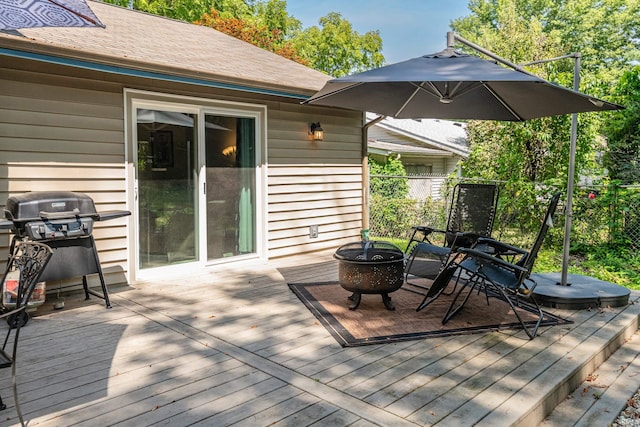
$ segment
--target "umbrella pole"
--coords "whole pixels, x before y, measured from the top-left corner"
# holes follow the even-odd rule
[[[567,282],[568,272],[568,267],[570,251],[570,237],[572,221],[572,204],[574,188],[575,162],[575,157],[577,141],[577,113],[572,114],[569,167],[567,189],[567,197],[565,213],[565,228],[563,252],[563,259],[561,279],[560,285],[565,286],[571,285]],[[578,92],[580,81],[580,70],[581,66],[579,53],[574,53],[574,89]]]
[[[577,141],[577,113],[573,113],[572,117],[570,143],[568,176],[566,205],[565,210],[565,225],[563,247],[563,259],[561,276],[561,280],[558,284],[564,286],[569,286],[568,279],[568,267],[570,252],[570,237],[572,222],[572,207],[574,187],[575,169],[575,156]],[[519,65],[511,62],[459,36],[452,32],[447,32],[447,47],[453,49],[456,40],[457,41],[510,67],[516,70],[530,74]],[[523,65],[531,65],[555,61],[561,59],[574,58],[574,76],[573,85],[575,91],[579,91],[581,66],[580,62],[581,54],[576,52],[570,54],[558,57],[531,62]]]
[[[569,162],[567,188],[567,194],[565,210],[565,225],[563,245],[563,257],[561,278],[557,285],[570,286],[568,282],[568,267],[570,255],[570,236],[572,224],[572,210],[574,189],[575,169],[575,157],[577,148],[577,113],[573,113],[572,116],[570,141]],[[574,52],[563,56],[531,62],[523,65],[531,65],[549,62],[569,58],[574,58],[574,72],[573,87],[575,91],[579,91],[581,64],[580,59],[582,55],[578,52]]]

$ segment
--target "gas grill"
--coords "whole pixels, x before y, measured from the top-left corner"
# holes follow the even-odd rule
[[[39,279],[43,281],[63,280],[81,276],[86,299],[91,295],[104,299],[107,309],[111,306],[92,232],[94,221],[104,221],[130,215],[130,211],[116,210],[97,213],[93,199],[83,193],[71,192],[46,191],[42,192],[31,192],[9,197],[5,209],[6,220],[0,220],[0,229],[11,230],[14,234],[10,247],[10,254],[13,254],[18,240],[29,240],[44,243],[52,249],[53,255]],[[88,274],[98,274],[101,284],[102,294],[89,288],[87,278]]]

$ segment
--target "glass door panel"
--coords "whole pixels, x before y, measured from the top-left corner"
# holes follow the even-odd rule
[[[143,109],[138,108],[136,112],[137,128],[137,152],[138,216],[139,268],[143,269],[157,267],[198,260],[197,181],[196,177],[197,159],[197,128],[195,115],[177,112]]]
[[[205,119],[205,146],[206,190],[207,259],[212,260],[256,252],[256,210],[255,196],[256,192],[255,141],[255,119],[206,114]]]

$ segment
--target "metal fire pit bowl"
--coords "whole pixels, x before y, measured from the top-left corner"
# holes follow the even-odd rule
[[[403,251],[391,243],[376,241],[363,241],[344,245],[337,249],[333,257],[338,260],[339,283],[344,289],[353,293],[349,298],[352,302],[348,309],[355,310],[361,301],[361,294],[381,294],[384,305],[389,310],[395,309],[388,294],[399,289],[403,285],[404,257]]]

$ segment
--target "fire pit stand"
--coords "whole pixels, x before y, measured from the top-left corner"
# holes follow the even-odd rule
[[[365,241],[347,244],[342,246],[336,250],[334,257],[338,262],[339,283],[344,289],[353,293],[348,299],[353,303],[349,306],[349,310],[355,310],[360,304],[362,294],[380,294],[387,310],[395,310],[389,294],[400,288],[403,284],[404,260],[404,253],[396,246],[388,242],[372,241]]]

